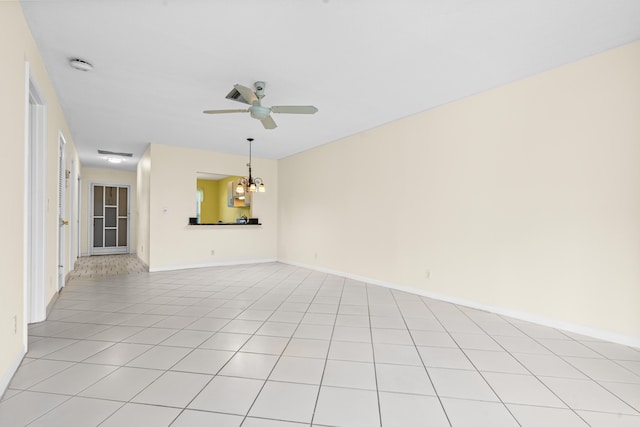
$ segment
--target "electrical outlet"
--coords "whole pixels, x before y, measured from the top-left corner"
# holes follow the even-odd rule
[[[430,274],[431,276],[430,270],[431,269],[425,269],[425,279],[430,279]]]
[[[17,315],[15,315],[13,316],[13,320],[14,326],[13,324],[14,330],[14,335],[18,334],[17,333]]]
[[[215,250],[213,249],[212,248],[211,253],[212,256],[215,255]]]
[[[318,253],[316,251],[314,254],[314,258],[316,261],[318,257]]]

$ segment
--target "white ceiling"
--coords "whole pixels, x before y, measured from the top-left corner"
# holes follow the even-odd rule
[[[640,39],[640,0],[310,0],[21,0],[21,4],[60,101],[84,166],[133,169],[148,143],[179,145],[247,155],[246,137],[254,137],[254,156],[278,159],[627,43]],[[272,114],[279,127],[269,131],[247,114],[203,115],[203,109],[230,109],[247,107],[224,97],[236,83],[251,87],[256,80],[266,81],[264,105],[314,104],[320,111],[314,115]],[[97,149],[133,153],[135,157],[118,166],[106,163]],[[67,62],[76,56],[94,64],[93,72],[74,71]]]

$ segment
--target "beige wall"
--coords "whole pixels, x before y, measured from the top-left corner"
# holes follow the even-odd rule
[[[26,97],[28,82],[25,63],[28,62],[31,73],[47,103],[46,124],[46,137],[45,240],[44,293],[47,304],[57,292],[58,214],[57,210],[58,136],[61,131],[66,140],[67,168],[70,168],[71,158],[77,160],[77,155],[57,98],[25,21],[19,2],[0,2],[0,116],[2,123],[0,127],[4,164],[0,171],[1,181],[12,184],[5,186],[3,194],[4,206],[11,206],[15,209],[1,209],[0,222],[5,225],[0,250],[0,350],[0,393],[4,389],[24,350],[25,318],[24,303],[25,235],[25,222],[29,214],[24,211],[25,201],[25,149]],[[65,258],[69,259],[70,244],[67,240]],[[66,228],[61,236],[68,239],[70,229]],[[67,199],[67,209],[73,204]]]
[[[149,167],[149,255],[150,271],[177,268],[184,268],[219,264],[275,260],[277,256],[277,162],[273,160],[253,158],[253,170],[265,180],[268,192],[256,194],[253,199],[252,214],[260,219],[262,226],[188,226],[188,219],[196,215],[195,197],[197,172],[227,175],[243,175],[247,173],[246,167],[247,157],[157,144],[151,144],[148,155],[153,167]],[[139,179],[143,179],[147,169],[138,167]],[[140,233],[145,236],[148,232],[140,226]]]
[[[279,161],[279,259],[371,279],[539,319],[584,327],[640,342],[640,41],[533,77],[450,104]]]
[[[125,185],[131,186],[129,192],[130,205],[129,209],[130,215],[130,252],[136,252],[137,246],[137,232],[138,218],[137,199],[138,195],[137,190],[137,172],[103,168],[85,168],[81,169],[82,186],[81,227],[81,253],[84,257],[90,254],[89,247],[89,238],[91,230],[89,223],[91,221],[89,205],[91,201],[91,184],[102,184]]]

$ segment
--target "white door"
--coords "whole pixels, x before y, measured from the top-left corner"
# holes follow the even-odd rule
[[[91,184],[91,195],[92,199],[90,220],[91,240],[91,255],[129,253],[129,199],[130,187],[125,185],[95,184]]]

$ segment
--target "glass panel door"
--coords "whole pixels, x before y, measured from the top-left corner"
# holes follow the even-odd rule
[[[92,225],[93,229],[92,238],[92,254],[104,254],[129,253],[129,248],[128,244],[129,240],[129,186],[123,186],[96,184],[92,184],[93,212]]]

